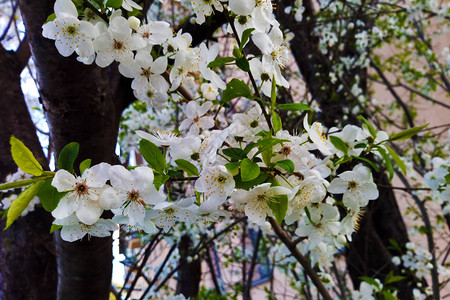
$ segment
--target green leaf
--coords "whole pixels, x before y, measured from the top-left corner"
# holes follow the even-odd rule
[[[12,135],[10,141],[11,147],[11,151],[13,159],[17,166],[24,172],[32,175],[39,176],[43,174],[43,169],[31,152],[21,141],[13,136]]]
[[[222,99],[222,103],[226,103],[233,99],[240,97],[242,97],[251,98],[252,94],[250,89],[244,81],[234,78],[226,84],[226,88],[223,93]]]
[[[242,57],[243,57],[242,51],[237,47],[235,45],[232,51],[232,55],[237,59],[238,59]]]
[[[240,166],[239,162],[229,162],[231,163],[226,163],[225,166],[227,169],[227,170],[231,172],[232,171],[237,170],[235,169],[239,168],[239,164]]]
[[[247,153],[243,150],[239,148],[227,148],[222,150],[223,154],[233,159],[241,160],[247,157]]]
[[[278,223],[281,224],[285,218],[288,206],[288,200],[287,195],[278,195],[270,199],[274,201],[270,201],[269,200],[268,205],[271,209]]]
[[[335,167],[336,166],[340,164],[342,164],[348,162],[352,160],[352,157],[344,156],[338,159],[338,160],[334,162]]]
[[[284,169],[287,173],[292,174],[294,172],[295,168],[295,166],[291,159],[285,159],[287,160],[283,160],[276,162],[275,161],[275,165],[277,165]]]
[[[274,74],[272,78],[271,91],[271,111],[273,112],[275,108],[276,104],[276,83],[275,76]]]
[[[63,226],[64,225],[59,225],[53,224],[51,225],[50,234],[62,228]]]
[[[45,22],[46,23],[53,21],[56,19],[56,15],[57,14],[53,13],[52,14],[48,16]]]
[[[189,175],[187,176],[199,176],[198,170],[197,167],[188,161],[183,159],[178,159],[174,161],[177,164],[178,168],[184,171]]]
[[[383,293],[384,300],[398,300],[398,298],[396,297],[389,291],[384,290],[382,293]]]
[[[242,51],[245,45],[248,41],[251,35],[251,33],[256,29],[254,28],[249,28],[245,30],[244,30],[242,34],[240,46],[240,50]]]
[[[141,153],[144,158],[154,170],[160,173],[164,173],[164,172],[166,165],[165,157],[164,156],[157,146],[151,142],[145,139],[141,139],[139,143]]]
[[[75,142],[72,142],[65,146],[61,151],[58,158],[58,165],[60,169],[62,169],[66,170],[70,173],[74,172],[73,166],[76,159],[78,155],[79,149],[79,144]]]
[[[362,116],[360,115],[356,118],[363,121],[366,125],[368,129],[370,134],[371,134],[373,138],[375,138],[377,137],[377,133],[375,129],[371,123],[365,118]]]
[[[246,57],[242,57],[238,59],[236,59],[236,66],[245,72],[249,72],[250,71],[250,67],[248,59]]]
[[[336,136],[330,135],[329,138],[330,138],[330,142],[335,146],[335,148],[341,151],[347,156],[348,154],[348,145],[340,138]]]
[[[91,164],[91,159],[87,159],[83,160],[80,164],[79,168],[80,170],[80,174],[83,174],[86,169],[90,168]]]
[[[42,205],[46,211],[51,212],[56,208],[60,201],[67,193],[68,192],[58,192],[56,188],[51,185],[53,178],[48,178],[50,179],[45,180],[38,192],[37,194],[39,198]]]
[[[41,179],[37,178],[33,178],[33,179],[24,180],[7,183],[0,185],[0,191],[24,187],[32,184]]]
[[[354,148],[357,149],[361,148],[364,149],[367,147],[366,143],[359,143],[355,145]]]
[[[37,194],[44,181],[42,180],[35,183],[24,191],[14,200],[12,202],[7,214],[7,220],[6,225],[4,230],[6,230],[22,213],[32,200]]]
[[[385,150],[381,147],[377,146],[376,149],[382,156],[385,162],[387,170],[388,170],[389,174],[389,182],[391,182],[393,177],[394,172],[393,169],[392,163],[389,156]]]
[[[370,277],[365,276],[361,276],[360,278],[359,276],[359,279],[368,283],[371,285],[375,286],[379,289],[380,286],[379,286],[378,282],[374,279]]]
[[[386,284],[397,282],[402,280],[406,278],[405,276],[395,276],[393,273],[393,271],[390,271],[386,277],[385,281],[385,285]]]
[[[410,128],[400,132],[394,134],[388,139],[391,141],[396,141],[405,140],[410,138],[416,134],[429,125],[429,123],[426,124],[422,126]]]
[[[123,3],[123,0],[107,0],[105,5],[112,8],[117,9],[121,7]]]
[[[394,161],[399,167],[403,173],[405,176],[406,174],[406,166],[404,162],[402,160],[392,148],[386,145],[385,146],[388,150]]]
[[[241,171],[241,177],[242,181],[249,181],[254,179],[258,177],[260,173],[260,169],[258,165],[254,162],[247,158],[245,158],[241,161],[240,165]]]
[[[361,160],[367,163],[377,172],[379,171],[379,167],[376,164],[369,160],[365,158],[356,156],[352,158],[354,158],[360,160]]]
[[[233,57],[219,57],[209,63],[207,67],[212,69],[212,68],[216,67],[220,67],[226,64],[234,61],[236,59]]]
[[[450,173],[449,173],[445,176],[446,184],[448,184],[449,186],[450,182]]]
[[[162,185],[165,184],[170,177],[170,176],[163,174],[155,174],[153,183],[154,183],[156,189],[159,190]]]
[[[312,110],[308,105],[299,103],[286,103],[284,104],[280,104],[276,107],[279,109],[287,111],[300,111],[307,110],[312,111]]]
[[[274,134],[275,134],[280,130],[282,129],[282,122],[280,117],[274,110],[272,113],[272,119]]]
[[[248,190],[255,186],[263,183],[267,181],[266,180],[268,176],[265,172],[261,172],[257,178],[253,180],[243,182],[240,175],[238,175],[234,176],[235,186],[238,189],[243,189]]]

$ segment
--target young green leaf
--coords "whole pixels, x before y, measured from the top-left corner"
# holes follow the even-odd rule
[[[397,282],[402,280],[406,278],[405,276],[398,276],[394,275],[393,271],[390,271],[386,277],[385,281],[385,285],[386,284]]]
[[[62,228],[63,226],[64,225],[59,225],[53,224],[51,225],[50,234]]]
[[[33,155],[31,151],[18,139],[13,136],[12,135],[10,141],[11,147],[11,151],[13,159],[17,166],[24,172],[33,175],[38,176],[42,175],[44,171],[42,167]]]
[[[235,182],[235,188],[249,190],[255,186],[263,183],[266,182],[267,177],[268,177],[267,173],[263,172],[260,172],[259,176],[256,178],[252,180],[248,181],[244,181],[242,180],[240,175],[237,175],[233,177]]]
[[[260,173],[260,169],[258,165],[254,162],[247,158],[245,158],[241,161],[240,165],[241,169],[241,177],[242,181],[249,181],[254,179],[257,178]]]
[[[67,193],[68,192],[58,192],[56,188],[51,185],[53,178],[48,178],[50,179],[45,180],[38,192],[37,194],[39,198],[42,205],[46,211],[51,212],[56,208],[60,201]]]
[[[170,176],[163,174],[155,174],[153,183],[154,183],[156,189],[159,190],[161,186],[165,184],[170,177]]]
[[[233,159],[241,160],[247,157],[247,153],[245,153],[245,151],[239,148],[227,148],[222,150],[223,154]]]
[[[189,175],[187,176],[199,176],[198,170],[197,167],[188,161],[183,159],[178,159],[174,161],[177,164],[178,168],[184,171]]]
[[[61,151],[58,158],[58,165],[60,169],[62,169],[66,170],[71,173],[75,172],[74,171],[73,165],[78,155],[79,149],[79,144],[75,142],[72,142],[65,146]]]
[[[234,61],[236,59],[233,57],[219,57],[209,63],[207,67],[212,69],[212,68],[216,67],[220,67],[226,64]]]
[[[366,124],[367,128],[368,129],[370,134],[371,134],[373,138],[375,138],[377,137],[377,133],[375,129],[371,123],[365,118],[362,116],[360,115],[356,118],[360,120],[361,120]]]
[[[222,103],[226,103],[233,99],[240,97],[242,97],[251,98],[252,94],[250,88],[244,81],[234,78],[226,84],[226,88],[223,93],[222,99]]]
[[[35,183],[29,187],[24,191],[14,200],[12,202],[7,214],[7,220],[6,225],[4,230],[6,230],[22,213],[36,195],[44,182],[43,180],[42,180]]]
[[[238,59],[236,59],[236,66],[245,72],[249,72],[250,71],[250,67],[248,59],[246,57],[242,57]]]
[[[300,111],[307,110],[312,111],[312,110],[308,105],[299,103],[286,103],[284,104],[280,104],[276,107],[279,109],[287,111]]]
[[[145,139],[141,139],[139,143],[141,153],[144,158],[154,170],[160,173],[164,173],[164,172],[166,165],[165,157],[157,146],[151,142]]]
[[[80,174],[83,174],[86,169],[90,168],[91,164],[91,159],[87,159],[83,160],[80,164],[79,168],[80,170]]]
[[[336,136],[330,135],[329,138],[330,138],[330,142],[335,146],[335,148],[341,151],[347,156],[348,154],[348,145],[340,138]]]
[[[240,50],[242,51],[245,45],[248,41],[251,35],[251,33],[256,29],[254,28],[249,28],[245,30],[244,30],[242,34],[240,46]]]
[[[276,221],[280,224],[282,223],[286,215],[287,210],[288,206],[288,202],[287,195],[278,195],[272,198],[273,201],[269,201],[268,204],[272,211],[275,217]]]
[[[389,174],[389,182],[391,182],[393,177],[394,172],[393,169],[392,163],[389,156],[384,148],[378,146],[376,149],[382,156],[385,162],[387,170],[388,170]]]
[[[402,160],[392,148],[386,145],[385,146],[389,152],[392,157],[394,161],[399,167],[404,175],[406,175],[406,166],[404,162]]]
[[[107,6],[105,7],[110,7],[116,9],[120,8],[122,6],[123,2],[123,0],[107,0],[105,5]]]
[[[280,117],[274,110],[272,113],[272,119],[274,134],[275,134],[282,129],[282,122]]]
[[[410,138],[415,135],[423,129],[429,125],[429,123],[426,124],[422,126],[410,128],[400,132],[394,134],[390,136],[389,140],[392,141],[396,141],[405,140]]]
[[[352,158],[354,158],[360,160],[361,160],[367,163],[377,172],[379,171],[379,167],[376,164],[369,160],[365,158],[356,156]]]
[[[285,159],[287,160],[283,160],[275,162],[275,165],[279,166],[284,169],[287,173],[292,174],[294,172],[295,168],[295,166],[291,159]]]

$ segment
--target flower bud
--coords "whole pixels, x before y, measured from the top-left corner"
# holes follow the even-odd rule
[[[137,30],[137,29],[140,25],[140,20],[137,18],[133,16],[132,16],[130,17],[129,17],[127,21],[131,29],[136,30]]]

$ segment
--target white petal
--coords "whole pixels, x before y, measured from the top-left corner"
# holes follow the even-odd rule
[[[77,216],[80,221],[88,225],[91,225],[98,221],[103,211],[98,204],[92,201],[85,201],[84,204],[80,205],[77,210],[76,213]]]
[[[63,17],[64,17],[63,14],[68,14],[77,17],[78,15],[78,13],[75,4],[70,0],[58,0],[55,2],[54,9],[55,13],[58,18]]]
[[[60,192],[68,191],[73,190],[76,183],[77,182],[75,178],[72,174],[65,170],[58,170],[55,175],[52,181],[52,186],[53,186]]]

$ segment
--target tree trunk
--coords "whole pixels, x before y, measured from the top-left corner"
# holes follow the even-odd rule
[[[52,220],[51,216],[40,207],[29,213],[24,217],[20,217],[8,230],[3,231],[6,219],[0,222],[0,299],[55,299],[57,279],[55,249],[52,237],[49,233]],[[20,84],[20,74],[23,68],[23,62],[18,61],[16,52],[6,51],[0,45],[0,65],[5,66],[0,72],[0,119],[3,125],[0,131],[0,182],[2,182],[8,174],[16,172],[17,167],[12,158],[9,143],[12,134],[25,143],[31,150],[44,167],[48,168],[40,143],[36,135],[36,131],[24,99]]]
[[[78,162],[88,158],[92,159],[92,165],[102,162],[118,164],[118,159],[115,153],[120,116],[125,104],[125,94],[121,92],[120,76],[116,68],[102,69],[95,66],[87,66],[75,60],[74,56],[67,58],[62,57],[57,51],[53,41],[43,38],[41,26],[53,11],[54,1],[46,0],[37,1],[33,0],[20,0],[20,7],[26,27],[34,60],[36,64],[39,88],[45,113],[49,126],[52,144],[56,158],[64,146],[71,142],[76,142],[80,144],[80,151],[75,167],[76,172]],[[111,279],[112,250],[112,238],[90,238],[85,237],[82,241],[71,243],[61,241],[58,237],[58,299],[92,299],[99,300],[108,298]]]
[[[191,249],[192,245],[192,240],[187,234],[181,237],[179,242],[178,247],[180,255],[180,262],[185,262],[180,268],[178,272],[178,278],[177,283],[176,294],[182,294],[186,297],[194,297],[198,294],[200,285],[201,275],[201,259],[194,259],[190,262],[186,262],[187,256]]]

